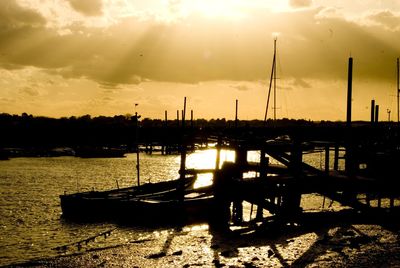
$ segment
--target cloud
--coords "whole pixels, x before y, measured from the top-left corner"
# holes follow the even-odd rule
[[[6,26],[0,29],[0,66],[9,69],[23,68],[27,66],[33,66],[44,70],[50,74],[60,75],[66,78],[85,78],[97,82],[104,88],[114,88],[121,84],[138,84],[148,81],[159,81],[189,83],[216,80],[255,81],[262,79],[269,79],[269,75],[273,51],[271,33],[280,32],[278,39],[278,54],[279,64],[285,72],[285,77],[297,79],[298,86],[308,87],[303,82],[309,79],[346,79],[347,59],[351,52],[354,57],[354,75],[360,78],[384,80],[389,81],[393,72],[392,60],[400,54],[400,47],[393,44],[400,44],[400,34],[396,27],[397,14],[385,11],[370,14],[369,20],[376,23],[372,26],[344,19],[336,9],[329,8],[299,9],[294,12],[271,12],[265,9],[249,11],[249,16],[236,23],[194,15],[173,23],[162,23],[154,17],[144,17],[131,16],[115,19],[114,24],[104,28],[90,27],[81,23],[71,22],[69,26],[61,29],[69,33],[64,35],[59,34],[60,29],[47,27],[44,18],[31,10],[18,6],[13,0],[0,1],[3,8],[0,8],[0,22]],[[92,10],[101,10],[101,2],[96,2]],[[292,2],[293,6],[307,5],[307,2]],[[9,3],[10,9],[5,8],[5,3]],[[27,18],[17,14],[28,14]],[[235,89],[246,90],[244,86]]]
[[[103,12],[102,10],[103,6],[103,4],[102,0],[67,0],[72,8],[76,11],[84,15],[89,16],[101,16]]]
[[[2,103],[4,105],[8,105],[16,103],[18,101],[14,98],[9,98],[1,97],[0,99],[0,103]]]
[[[38,96],[39,96],[39,91],[33,88],[29,87],[24,87],[23,89],[22,87],[19,91],[21,94],[33,97]]]
[[[388,10],[382,10],[384,11],[379,11],[369,15],[364,18],[375,24],[382,26],[386,29],[395,31],[399,31],[400,27],[400,14],[395,14]]]
[[[302,79],[298,78],[297,78],[293,81],[293,85],[296,86],[303,88],[311,88],[311,85]]]
[[[312,4],[312,0],[289,0],[290,7],[291,6],[295,8],[299,8],[310,7]]]
[[[231,87],[236,89],[240,91],[247,91],[251,89],[246,85],[244,84],[240,84],[238,85],[232,85]]]
[[[27,9],[23,8],[17,4],[15,0],[2,0],[0,3],[0,25],[3,30],[7,28],[17,28],[29,26],[30,27],[35,27],[44,26],[46,20],[39,14],[31,9]]]

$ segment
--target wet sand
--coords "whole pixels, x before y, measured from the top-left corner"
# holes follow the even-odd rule
[[[206,225],[167,229],[156,231],[150,236],[110,248],[95,249],[85,250],[85,246],[70,255],[41,260],[32,261],[14,266],[19,267],[141,267],[286,267],[400,267],[400,255],[399,226],[380,224],[343,224],[339,223],[326,226],[300,226],[292,225],[278,226],[267,224],[243,227],[234,229],[230,232],[213,231]]]

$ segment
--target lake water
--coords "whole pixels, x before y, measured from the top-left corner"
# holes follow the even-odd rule
[[[127,187],[136,184],[136,155],[128,153],[126,158],[113,158],[85,159],[73,157],[35,158],[15,158],[5,161],[0,161],[0,266],[34,259],[54,256],[61,254],[53,248],[66,244],[82,240],[102,232],[116,228],[108,238],[100,238],[87,246],[97,248],[121,244],[138,239],[142,239],[154,234],[154,230],[136,227],[129,227],[117,226],[111,223],[81,224],[66,222],[61,218],[61,212],[59,196],[65,192],[70,193],[80,191],[112,189],[118,187]],[[180,156],[176,155],[165,156],[140,154],[140,159],[141,182],[154,182],[178,178]],[[188,155],[187,162],[187,168],[214,168],[216,150],[204,150]],[[221,161],[233,161],[234,153],[224,151],[221,156]],[[321,162],[319,153],[312,157],[306,156],[318,168]],[[249,160],[259,160],[259,153],[255,152],[248,155]],[[200,179],[199,184],[210,183],[210,178],[206,176]]]

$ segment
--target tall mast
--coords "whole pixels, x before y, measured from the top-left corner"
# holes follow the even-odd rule
[[[274,73],[273,71],[274,77],[273,76],[274,86],[274,109],[273,107],[274,111],[274,121],[276,121],[276,107],[277,109],[276,102],[276,44],[277,40],[275,37],[274,42],[274,62],[275,60],[274,67]]]
[[[139,140],[138,136],[139,132],[138,133],[139,121],[139,117],[140,117],[136,111],[136,107],[138,106],[138,103],[135,103],[135,115],[134,117],[136,121],[135,124],[135,137],[136,161],[137,180],[137,185],[140,186],[140,158],[139,153],[140,155],[139,148]]]
[[[397,121],[399,124],[399,107],[400,91],[400,83],[399,79],[400,74],[399,59],[398,57],[397,59]]]
[[[186,148],[185,131],[185,127],[186,107],[186,97],[184,97],[184,107],[182,111],[182,117],[181,121],[182,121],[181,127],[182,127],[181,148],[181,152],[180,173],[180,181],[177,188],[179,195],[178,197],[180,202],[183,202],[184,198],[184,182],[186,175]]]
[[[276,70],[276,43],[277,39],[275,37],[274,42],[274,52],[272,66],[270,80],[268,94],[266,108],[264,119],[264,122],[266,122],[268,113],[270,97],[271,93],[272,85],[273,81],[275,82],[274,85],[274,107],[276,104],[276,99],[275,95],[276,91],[276,74],[275,76]],[[276,113],[274,113],[274,121],[276,118]]]

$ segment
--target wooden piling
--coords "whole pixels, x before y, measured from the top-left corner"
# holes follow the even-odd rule
[[[330,147],[328,143],[326,146],[325,144],[325,173],[328,177],[329,173],[329,159]]]
[[[238,126],[238,101],[236,98],[236,100],[235,104],[236,102],[235,109],[235,128],[239,127]]]
[[[375,101],[373,98],[371,101],[371,116],[370,120],[372,124],[374,123],[375,119]]]
[[[353,58],[351,57],[349,58],[348,67],[348,82],[347,101],[347,118],[346,123],[349,128],[351,126],[352,114],[352,82],[353,64]]]
[[[337,171],[338,171],[339,163],[339,145],[336,141],[334,148],[334,170]]]

